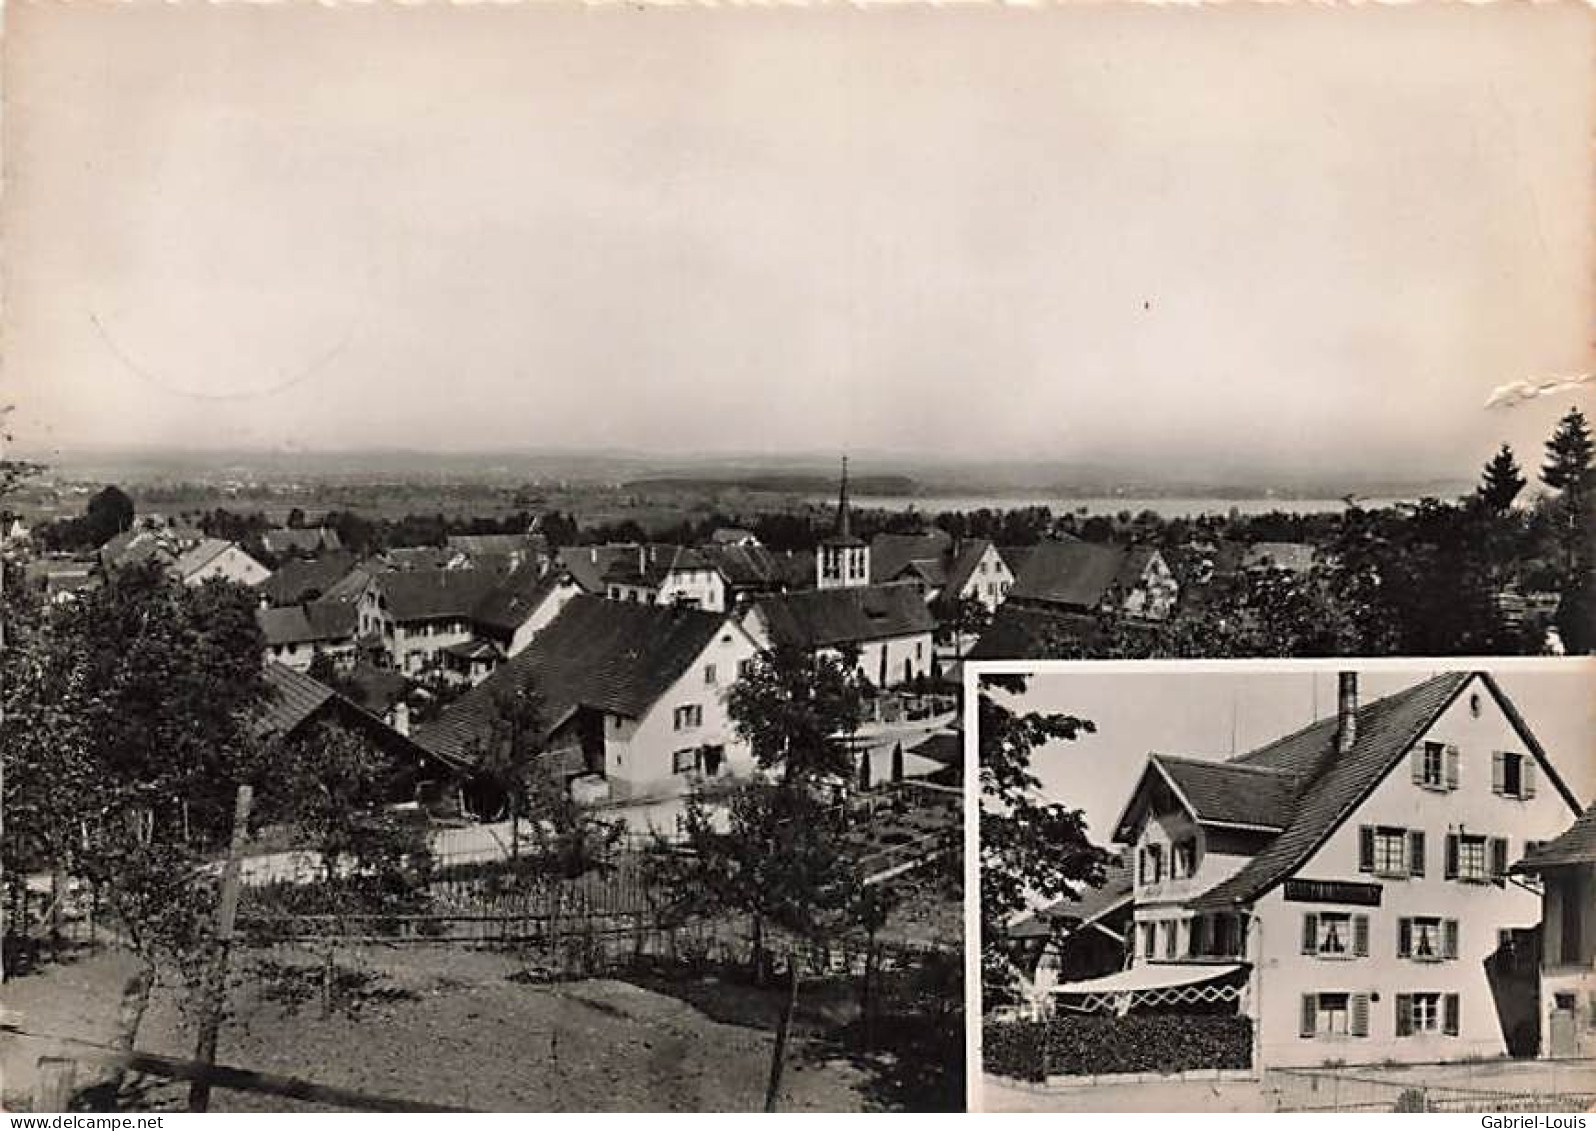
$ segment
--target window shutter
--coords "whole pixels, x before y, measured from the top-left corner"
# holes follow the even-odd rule
[[[1453,880],[1458,877],[1458,838],[1456,833],[1448,833],[1445,839],[1444,879]]]
[[[1442,957],[1448,959],[1454,959],[1458,958],[1459,934],[1459,925],[1457,919],[1445,919],[1442,925]]]
[[[1374,867],[1374,829],[1370,826],[1361,826],[1359,830],[1359,872],[1372,872]]]
[[[1353,1036],[1364,1037],[1368,1036],[1369,1008],[1369,994],[1353,994],[1351,998],[1351,1032]]]
[[[1446,993],[1443,998],[1443,1030],[1445,1034],[1455,1036],[1459,1034],[1460,1026],[1460,996],[1456,993]]]
[[[1145,885],[1147,882],[1147,849],[1144,847],[1138,850],[1138,883]]]
[[[1506,838],[1491,838],[1490,845],[1490,863],[1492,880],[1499,885],[1504,884],[1508,867],[1508,842]]]
[[[1425,747],[1421,744],[1415,747],[1410,755],[1410,768],[1412,781],[1417,784],[1422,784],[1424,777]]]
[[[1412,1017],[1411,994],[1397,994],[1395,1000],[1395,1015],[1396,1035],[1400,1037],[1412,1035]]]
[[[1318,923],[1318,915],[1310,913],[1305,915],[1303,921],[1302,946],[1302,953],[1306,955],[1316,954],[1318,949],[1317,929]]]
[[[1410,830],[1409,835],[1409,874],[1414,877],[1421,877],[1425,876],[1426,852],[1425,833],[1421,830]]]
[[[1398,956],[1402,958],[1412,957],[1412,924],[1409,918],[1403,917],[1398,920]]]
[[[1457,790],[1459,783],[1459,751],[1455,745],[1448,745],[1445,749],[1445,777],[1446,785],[1449,790]]]
[[[1303,994],[1301,1000],[1301,1037],[1314,1037],[1317,1028],[1316,1007],[1316,996],[1312,994]]]
[[[1536,772],[1537,768],[1535,759],[1533,755],[1525,755],[1522,763],[1521,776],[1521,794],[1523,798],[1528,799],[1534,798],[1536,794]]]
[[[1369,919],[1367,915],[1360,914],[1353,917],[1353,954],[1358,957],[1366,957],[1369,953]]]
[[[1492,785],[1493,793],[1500,795],[1504,792],[1504,753],[1500,751],[1493,751],[1492,760]]]

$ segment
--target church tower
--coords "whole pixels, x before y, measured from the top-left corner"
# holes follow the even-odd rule
[[[843,457],[839,502],[833,533],[820,542],[816,559],[817,588],[830,589],[869,585],[869,545],[852,534],[848,493],[847,458]]]

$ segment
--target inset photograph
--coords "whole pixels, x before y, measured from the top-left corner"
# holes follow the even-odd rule
[[[979,770],[980,1034],[971,1105],[987,1111],[1585,1111],[1596,1098],[1596,720],[1592,665],[1578,661],[1506,661],[1473,668],[1372,661],[1341,671],[1310,660],[1234,664],[1059,664],[1018,675],[975,670]]]

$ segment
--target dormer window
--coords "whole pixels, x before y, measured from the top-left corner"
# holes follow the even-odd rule
[[[1161,845],[1152,844],[1143,847],[1140,858],[1140,882],[1144,885],[1159,884],[1163,878],[1163,850]]]

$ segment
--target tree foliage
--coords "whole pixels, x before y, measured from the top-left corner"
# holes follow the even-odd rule
[[[1545,446],[1545,461],[1541,470],[1541,480],[1548,487],[1556,491],[1564,491],[1582,486],[1590,470],[1593,453],[1593,441],[1587,421],[1580,409],[1572,408],[1560,421]]]
[[[1012,999],[1015,978],[1006,941],[1008,928],[1015,917],[1031,907],[1078,896],[1085,888],[1101,884],[1109,855],[1089,840],[1083,811],[1041,798],[1041,782],[1031,764],[1036,754],[1052,744],[1071,741],[1096,729],[1092,721],[1064,714],[1015,711],[1012,698],[1025,691],[1024,677],[990,676],[983,679],[978,695],[978,739],[980,779],[980,890],[983,1000],[986,1007]]]
[[[1491,511],[1498,514],[1504,514],[1510,509],[1527,482],[1510,445],[1504,443],[1484,468],[1480,484],[1476,492],[1477,498]]]

